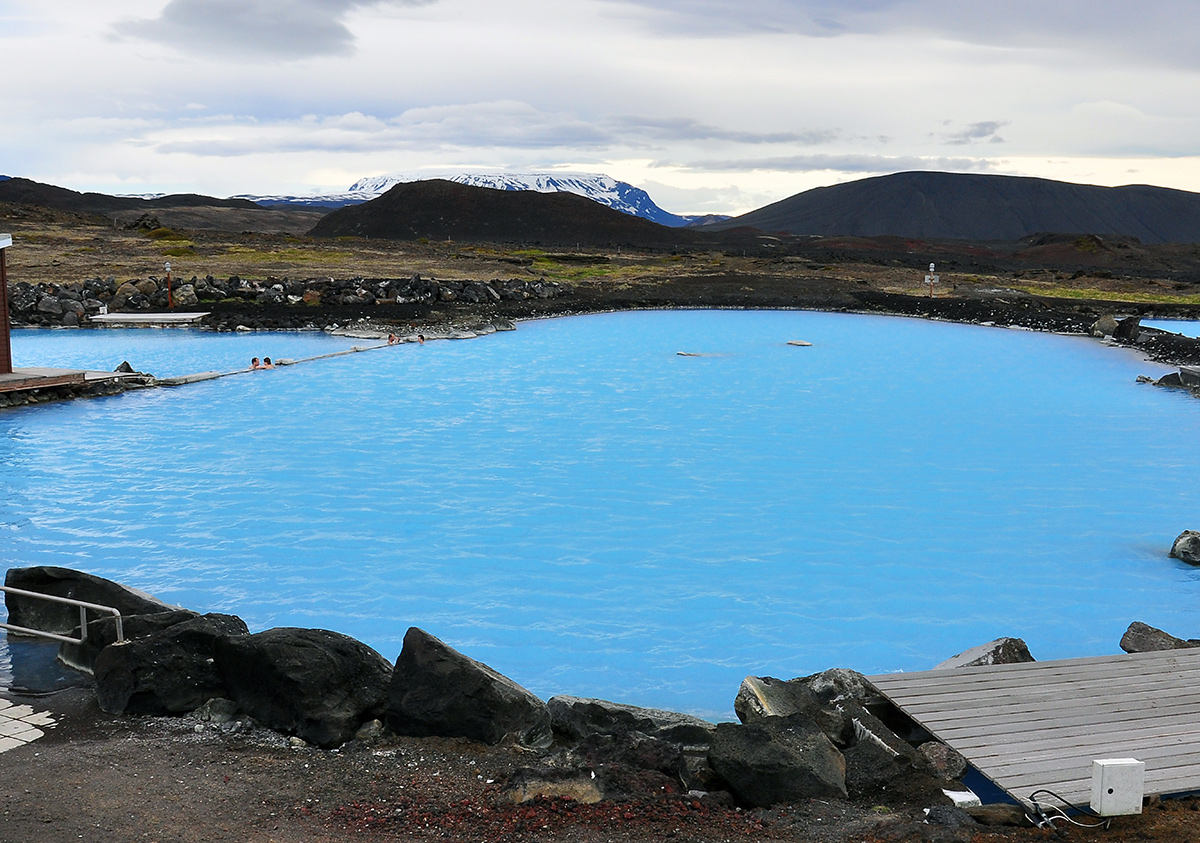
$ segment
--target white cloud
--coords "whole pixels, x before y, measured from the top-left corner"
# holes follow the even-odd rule
[[[352,54],[355,38],[344,22],[346,15],[355,9],[383,2],[400,2],[416,5],[434,0],[170,0],[157,18],[117,21],[112,28],[116,34],[160,42],[186,52],[235,54],[248,61]]]
[[[710,211],[712,202],[772,201],[808,187],[899,169],[943,169],[1083,177],[1092,161],[1118,162],[1094,169],[1096,180],[1131,170],[1159,184],[1200,189],[1188,156],[1200,146],[1200,70],[1192,47],[1200,21],[1182,2],[1153,0],[1133,8],[1108,0],[983,4],[946,0],[751,0],[736,4],[712,0],[284,0],[0,0],[0,15],[21,25],[0,29],[8,65],[21,68],[21,82],[0,89],[6,135],[1,170],[79,189],[184,190],[222,195],[343,188],[363,174],[430,169],[585,169],[656,187]]]

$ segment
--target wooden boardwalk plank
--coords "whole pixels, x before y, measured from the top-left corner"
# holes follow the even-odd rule
[[[1200,790],[1200,652],[1200,648],[1033,663],[869,676],[876,689],[926,730],[964,755],[977,770],[1019,801],[1026,802],[1033,791],[1044,788],[1085,804],[1090,798],[1092,759],[1111,757],[1133,757],[1146,762],[1146,793],[1162,795]]]

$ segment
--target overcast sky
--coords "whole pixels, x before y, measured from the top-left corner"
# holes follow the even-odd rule
[[[0,0],[0,48],[5,70],[0,96],[0,172],[77,189],[103,192],[313,193],[344,189],[362,176],[429,171],[567,171],[604,173],[647,189],[660,206],[677,213],[742,212],[810,188],[868,176],[917,169],[1019,174],[1106,185],[1148,183],[1200,192],[1200,12],[1186,0],[849,0],[134,0]]]

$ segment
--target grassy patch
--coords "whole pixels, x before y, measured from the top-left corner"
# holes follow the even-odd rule
[[[177,246],[161,250],[161,252],[164,256],[177,257],[192,257],[196,256],[195,250],[189,245],[185,246]]]
[[[1070,299],[1081,299],[1120,302],[1144,303],[1181,304],[1195,305],[1200,304],[1200,294],[1183,295],[1163,293],[1127,292],[1094,289],[1053,286],[1048,287],[1024,285],[1015,288],[1033,295]]]
[[[188,240],[187,236],[170,228],[162,227],[145,232],[146,236],[151,239],[159,241],[170,240]]]
[[[242,246],[231,246],[226,251],[226,255],[247,263],[276,263],[281,262],[297,264],[331,264],[345,261],[353,257],[353,252],[342,250],[330,250],[290,248],[275,250],[263,250]]]

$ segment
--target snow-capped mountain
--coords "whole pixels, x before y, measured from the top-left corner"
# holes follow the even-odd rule
[[[505,190],[531,190],[545,193],[556,192],[569,192],[581,195],[628,214],[648,219],[666,226],[679,227],[690,225],[696,217],[683,216],[670,213],[657,206],[644,190],[602,174],[568,173],[459,173],[397,174],[364,178],[354,183],[347,192],[307,197],[242,195],[230,198],[249,199],[265,206],[295,206],[335,208],[365,202],[382,194],[398,183],[438,178],[473,186]]]

